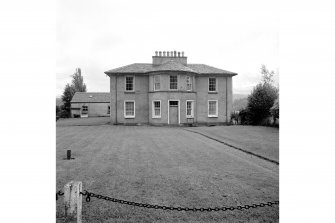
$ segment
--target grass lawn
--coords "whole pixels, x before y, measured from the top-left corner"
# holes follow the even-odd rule
[[[198,132],[219,140],[246,150],[270,159],[279,162],[279,129],[273,127],[253,126],[249,126],[234,125],[230,126],[222,126],[206,127],[186,128],[189,130]]]
[[[66,182],[73,180],[83,181],[83,189],[96,193],[120,199],[161,205],[189,207],[201,207],[232,206],[279,200],[279,173],[278,166],[270,162],[251,156],[195,133],[189,132],[181,128],[173,128],[142,126],[123,126],[102,125],[98,126],[57,126],[57,149],[56,153],[57,165],[57,190],[62,190]],[[279,205],[241,211],[211,212],[184,212],[149,209],[129,206],[92,198],[88,204],[83,199],[83,222],[249,222],[279,222]],[[57,218],[59,223],[63,215],[62,198],[57,201]],[[63,160],[66,156],[66,149],[71,149],[74,160]]]

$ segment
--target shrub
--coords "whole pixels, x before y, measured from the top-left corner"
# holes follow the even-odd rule
[[[239,113],[237,111],[233,111],[231,114],[231,124],[238,124],[239,122]]]
[[[277,88],[276,88],[270,84],[266,83],[259,83],[253,90],[253,91],[248,97],[248,104],[247,108],[250,124],[254,125],[261,124],[263,123],[265,119],[271,116],[270,109],[273,106],[274,102],[278,97],[278,92]]]

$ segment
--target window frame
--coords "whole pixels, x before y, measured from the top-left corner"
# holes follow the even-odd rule
[[[208,117],[218,117],[218,100],[208,100]],[[216,102],[216,113],[214,115],[210,114],[210,105],[209,107],[210,103],[211,102]]]
[[[162,103],[161,100],[153,100],[152,103],[152,116],[153,120],[155,118],[161,118]],[[160,104],[160,108],[159,106],[160,111],[159,116],[156,116],[155,113],[155,105],[154,107],[155,103],[155,102],[159,102]]]
[[[173,90],[174,91],[178,90],[178,78],[179,80],[178,75],[169,75],[169,90]],[[176,83],[177,81],[176,85],[176,89],[171,89],[171,76],[176,76]]]
[[[125,78],[125,92],[134,92],[135,90],[135,75],[126,75]],[[133,79],[133,90],[127,90],[127,77],[132,77]]]
[[[194,108],[195,100],[186,100],[186,118],[194,118]],[[187,103],[190,102],[191,102],[191,115],[188,115],[187,112]]]
[[[136,114],[136,107],[135,100],[124,100],[124,118],[135,118]],[[128,102],[133,102],[134,106],[134,115],[126,115],[126,103]]]
[[[186,76],[186,89],[188,91],[192,91],[193,89],[193,80],[192,76]],[[188,79],[187,81],[188,77],[189,79],[190,83],[189,81],[190,85],[190,89],[188,89]]]
[[[209,77],[208,80],[208,92],[217,92],[218,91],[217,87],[218,89],[217,77]],[[210,90],[210,79],[215,79],[215,90],[213,91]]]
[[[153,82],[154,84],[153,88],[154,86],[154,91],[159,91],[161,88],[161,75],[154,75]],[[159,79],[159,83],[158,81],[160,87],[159,88],[158,90],[156,87],[156,77],[160,78]]]

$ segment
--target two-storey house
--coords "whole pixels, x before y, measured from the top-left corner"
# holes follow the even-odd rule
[[[237,73],[227,71],[203,64],[191,64],[187,62],[187,58],[183,52],[170,51],[156,52],[152,59],[152,63],[136,63],[110,70],[105,72],[110,78],[110,112],[111,122],[115,124],[139,124],[143,123],[157,125],[208,124],[224,124],[230,122],[230,115],[232,107],[232,79]]]

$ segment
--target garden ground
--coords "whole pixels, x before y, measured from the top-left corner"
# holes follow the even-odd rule
[[[194,207],[211,207],[234,206],[279,200],[279,171],[278,165],[272,163],[244,153],[201,135],[178,128],[142,126],[120,126],[104,125],[92,126],[88,125],[82,126],[63,125],[65,121],[61,120],[57,122],[57,190],[61,190],[65,183],[72,180],[82,181],[84,190],[120,199],[169,206]],[[87,204],[83,199],[83,222],[247,222],[279,222],[279,206],[274,206],[240,211],[212,212],[183,212],[148,209],[119,204],[93,198]],[[62,199],[58,199],[57,204],[57,218],[60,223],[63,216]],[[67,149],[71,149],[74,160],[64,160]],[[221,126],[217,130],[231,127]],[[95,120],[85,121],[92,124]],[[263,140],[273,140],[273,138],[266,138]],[[240,146],[246,145],[241,142]],[[70,120],[66,120],[68,125]]]

